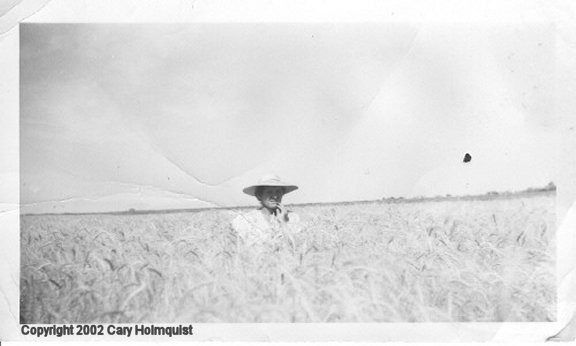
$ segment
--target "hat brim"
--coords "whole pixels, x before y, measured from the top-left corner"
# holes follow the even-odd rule
[[[250,186],[243,189],[243,192],[251,196],[256,196],[256,191],[258,187],[283,187],[284,189],[284,194],[287,194],[294,191],[298,189],[298,186],[294,185],[283,184],[281,183],[277,184],[271,183],[266,183],[268,184],[254,185]]]

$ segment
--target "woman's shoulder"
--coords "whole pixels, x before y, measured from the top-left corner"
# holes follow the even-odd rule
[[[240,210],[235,212],[236,217],[234,218],[237,219],[246,219],[250,220],[255,219],[261,217],[262,213],[260,209],[250,209],[252,210],[244,211]]]
[[[252,209],[254,210],[244,211],[236,211],[234,212],[235,216],[232,222],[233,226],[240,226],[238,227],[249,225],[258,221],[258,220],[261,216],[262,212],[258,209]]]

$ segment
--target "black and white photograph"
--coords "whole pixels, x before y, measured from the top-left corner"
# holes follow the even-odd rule
[[[21,26],[21,312],[21,323],[258,322],[451,322],[554,321],[556,308],[555,266],[555,137],[545,130],[553,115],[548,112],[552,36],[545,28],[477,30],[463,27],[457,34],[442,25],[423,34],[403,25],[235,24],[26,24]],[[475,56],[467,59],[470,40],[486,46],[507,46],[494,55],[475,48]],[[476,67],[491,64],[511,69],[499,75],[486,75]],[[522,85],[513,94],[500,87],[501,77]],[[517,98],[523,104],[523,117],[513,104]]]
[[[365,341],[427,341],[427,337],[399,336],[406,331],[454,325],[442,340],[504,340],[522,332],[497,331],[500,324],[530,333],[531,325],[550,326],[549,340],[570,338],[576,327],[554,337],[572,313],[565,300],[570,278],[565,258],[574,244],[566,241],[567,217],[576,187],[567,184],[576,164],[567,147],[570,135],[561,99],[561,28],[543,20],[489,22],[388,20],[358,21],[196,21],[41,21],[18,24],[18,211],[18,275],[16,323],[27,328],[43,325],[178,325],[199,328],[253,326],[340,328],[347,325],[359,335],[367,324]],[[327,340],[309,330],[301,338],[274,333],[256,340]],[[398,334],[370,334],[379,328],[399,328]],[[247,335],[225,338],[215,340],[253,340]],[[354,340],[337,336],[337,341]]]

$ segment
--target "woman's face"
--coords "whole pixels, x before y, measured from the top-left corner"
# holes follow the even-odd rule
[[[259,195],[259,199],[262,205],[266,208],[271,210],[275,209],[282,201],[282,198],[284,194],[284,187],[276,187],[266,186],[261,188]]]

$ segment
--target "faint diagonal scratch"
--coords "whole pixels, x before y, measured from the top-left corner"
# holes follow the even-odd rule
[[[15,3],[4,12],[0,17],[1,20],[5,15],[11,11],[23,1],[24,0],[20,0],[20,1]]]
[[[33,4],[39,4],[36,10],[32,11],[30,14],[15,18],[14,23],[10,23],[6,24],[5,22],[9,22],[5,19],[14,13],[13,12],[24,3],[29,6],[26,8],[32,8],[34,5],[28,5],[32,2],[23,0],[11,7],[5,14],[0,17],[0,27],[7,26],[7,29],[0,31],[0,40],[9,32],[16,26],[21,22],[33,16],[46,7],[51,0],[43,0],[37,1]]]
[[[412,53],[414,49],[415,43],[421,31],[421,28],[418,28],[411,41],[408,48],[406,53],[403,57],[399,59],[394,69],[389,73],[390,80],[394,74],[405,62],[405,61]],[[382,82],[377,90],[371,98],[367,103],[360,108],[365,109],[370,108],[380,93],[386,82]]]
[[[1,289],[2,296],[5,303],[8,311],[15,321],[17,321],[17,317],[14,313],[11,308],[11,302],[13,302],[13,301],[6,293],[4,289]],[[13,277],[11,276],[15,288],[18,289],[19,287],[17,283],[15,282]],[[7,259],[3,257],[2,261],[5,263],[8,263]]]
[[[121,193],[117,193],[115,194],[103,195],[99,196],[81,197],[73,197],[65,198],[61,199],[49,200],[38,202],[25,203],[21,204],[21,207],[28,207],[41,205],[47,203],[62,203],[80,201],[96,201],[113,196],[123,194]],[[186,195],[182,195],[187,197],[186,199],[205,203],[211,205],[216,205],[218,204],[208,201],[207,201]]]
[[[234,176],[214,184],[209,183],[198,178],[191,173],[187,170],[172,160],[157,146],[153,144],[153,142],[149,143],[150,147],[151,145],[152,150],[156,152],[157,154],[161,156],[180,171],[191,178],[198,183],[204,185],[208,187],[219,187],[221,185],[230,181],[236,177]]]
[[[2,295],[6,305],[7,305],[7,309],[9,313],[15,321],[17,321],[17,317],[12,310],[10,306],[10,303],[11,301],[4,291],[5,290],[0,290],[2,291]]]
[[[7,206],[4,206],[0,207],[0,214],[17,211],[19,208],[18,204],[10,203],[1,203],[3,204],[7,204]]]
[[[546,341],[563,342],[571,342],[576,340],[576,313],[574,313],[569,321],[559,332],[554,335],[547,338]]]
[[[175,190],[168,189],[164,189],[154,185],[139,184],[114,181],[108,181],[111,183],[138,189],[138,192],[141,192],[143,188],[153,191],[162,192],[166,192],[180,197],[188,200],[192,200],[196,201],[203,202],[212,206],[218,207],[222,207],[223,205],[213,200],[202,199],[195,196],[189,193],[184,192]]]

